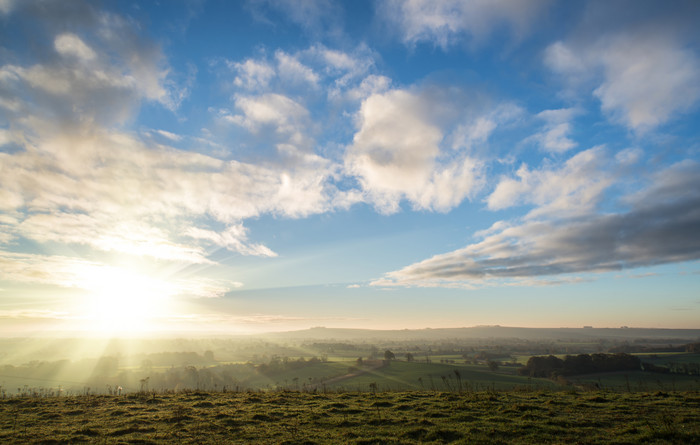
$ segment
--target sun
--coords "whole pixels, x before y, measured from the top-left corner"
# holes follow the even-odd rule
[[[171,311],[171,298],[177,291],[174,286],[166,281],[123,268],[108,266],[103,266],[98,268],[93,268],[89,271],[89,275],[85,275],[80,286],[88,291],[84,301],[83,316],[85,320],[85,328],[91,331],[119,335],[126,335],[151,332],[158,328],[158,321],[166,317]]]

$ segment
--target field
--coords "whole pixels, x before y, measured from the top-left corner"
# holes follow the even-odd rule
[[[449,393],[425,391],[363,393],[352,392],[314,393],[289,391],[267,392],[156,394],[133,394],[125,396],[91,396],[0,399],[0,443],[137,443],[141,444],[190,443],[352,443],[356,444],[391,443],[651,443],[700,443],[700,394],[696,392],[667,392],[641,393],[528,391]]]
[[[515,368],[501,367],[498,372],[493,372],[483,365],[465,365],[434,363],[423,363],[392,361],[390,365],[379,369],[333,383],[325,387],[332,389],[356,391],[367,391],[373,383],[377,389],[386,391],[425,390],[456,391],[460,389],[467,390],[484,390],[489,389],[502,390],[528,388],[552,388],[557,385],[547,379],[531,379],[527,377],[517,376]]]

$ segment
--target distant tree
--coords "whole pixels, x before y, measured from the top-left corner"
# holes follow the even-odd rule
[[[700,343],[690,343],[692,344],[687,344],[685,347],[685,351],[691,353],[700,353]]]
[[[491,360],[487,360],[487,365],[491,371],[495,372],[499,368],[499,364],[498,361]]]
[[[408,362],[412,362],[414,361],[414,357],[412,353],[408,352],[407,354],[406,352],[406,359]]]
[[[385,360],[394,360],[395,358],[395,354],[391,351],[387,349],[384,353],[384,356]]]

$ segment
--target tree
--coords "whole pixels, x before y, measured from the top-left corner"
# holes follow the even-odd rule
[[[408,362],[412,362],[414,361],[414,357],[412,353],[408,352],[407,354],[406,352],[406,359]]]
[[[496,361],[492,360],[488,360],[487,363],[488,366],[491,371],[495,372],[499,367],[499,363]]]
[[[387,349],[384,353],[384,356],[385,360],[394,360],[395,358],[395,354],[391,351]]]

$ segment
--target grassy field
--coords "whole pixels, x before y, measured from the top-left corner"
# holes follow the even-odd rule
[[[16,398],[0,399],[0,443],[137,443],[141,444],[190,443],[348,443],[355,444],[406,443],[684,443],[700,443],[700,394],[696,392],[619,393],[603,392],[554,392],[548,391],[447,393],[427,391],[364,393],[308,393],[287,391],[280,392],[159,394],[118,396],[88,396],[53,398]]]
[[[356,391],[367,391],[370,384],[375,384],[377,389],[381,391],[430,390],[450,391],[459,390],[482,390],[491,389],[502,390],[518,388],[551,388],[556,386],[553,382],[543,379],[531,379],[527,377],[517,376],[515,369],[503,367],[496,372],[489,371],[487,367],[482,365],[458,365],[438,363],[424,363],[392,361],[390,365],[358,376],[340,381],[327,386],[327,388]]]
[[[662,374],[637,371],[601,373],[566,377],[570,382],[576,384],[581,384],[585,383],[596,384],[602,389],[607,389],[617,391],[639,391],[643,392],[656,391],[674,391],[679,390],[696,391],[700,390],[700,377],[696,376],[689,376],[674,374]]]

